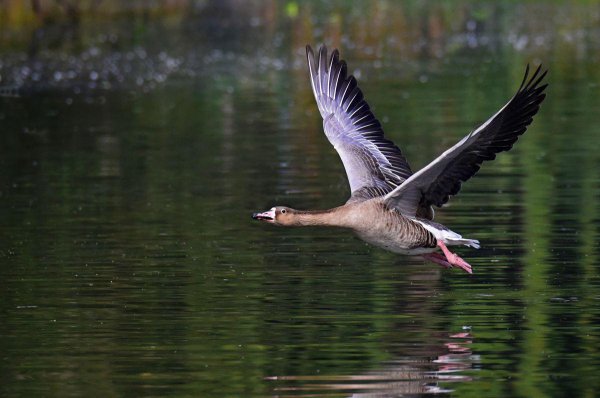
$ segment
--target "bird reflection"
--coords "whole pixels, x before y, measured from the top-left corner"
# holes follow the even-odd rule
[[[266,378],[278,384],[274,387],[274,396],[281,397],[291,396],[298,397],[312,397],[339,396],[345,395],[356,398],[393,397],[403,397],[409,394],[435,394],[452,392],[451,383],[468,382],[473,379],[465,371],[472,369],[475,363],[479,362],[479,357],[473,354],[471,347],[474,336],[469,332],[461,332],[448,335],[445,342],[439,347],[439,352],[429,355],[423,354],[416,356],[400,356],[385,364],[381,369],[355,375],[322,375],[300,376],[271,376]]]

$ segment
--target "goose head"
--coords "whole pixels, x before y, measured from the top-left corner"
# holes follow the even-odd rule
[[[292,225],[295,223],[296,215],[296,211],[288,207],[280,206],[276,206],[266,211],[257,213],[253,213],[252,218],[256,220],[264,221],[272,224],[285,226],[286,225]]]

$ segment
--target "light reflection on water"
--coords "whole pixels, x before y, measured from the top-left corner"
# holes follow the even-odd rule
[[[536,24],[536,5],[465,6],[446,10],[442,7],[409,9],[378,1],[374,7],[331,9],[321,4],[299,9],[311,18],[276,17],[292,28],[274,41],[280,29],[264,21],[257,30],[190,29],[194,22],[210,20],[210,15],[191,15],[183,32],[151,20],[136,40],[119,39],[123,48],[112,52],[104,44],[84,45],[79,57],[96,45],[102,49],[90,65],[100,67],[132,51],[133,68],[148,77],[139,87],[133,79],[79,92],[67,80],[39,88],[26,78],[18,94],[0,97],[0,316],[0,396],[80,395],[269,396],[396,396],[437,394],[479,396],[594,396],[600,364],[598,321],[598,171],[600,147],[595,112],[598,107],[598,40],[592,33],[599,16],[592,6],[552,6],[544,10],[566,24],[562,30]],[[348,194],[343,167],[324,137],[304,66],[303,46],[323,38],[340,45],[351,70],[360,71],[362,88],[389,136],[399,144],[416,170],[501,106],[518,85],[525,63],[541,60],[550,68],[548,98],[531,129],[511,151],[484,168],[437,217],[461,235],[481,240],[483,249],[460,252],[475,267],[473,277],[367,246],[345,231],[310,229],[277,229],[251,222],[250,212],[280,203],[299,208],[327,208],[343,203]],[[0,65],[3,80],[36,62],[15,50]],[[161,83],[152,79],[169,56],[180,61]],[[582,48],[568,40],[574,31],[587,37]],[[38,59],[47,60],[68,48],[43,52]],[[97,28],[83,26],[79,34],[94,36]],[[36,65],[48,74],[57,62]],[[406,18],[418,11],[423,18]]]

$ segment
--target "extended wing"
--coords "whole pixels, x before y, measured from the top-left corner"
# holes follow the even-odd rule
[[[461,183],[472,177],[479,169],[483,161],[494,159],[497,153],[509,150],[519,137],[524,133],[538,111],[541,103],[546,96],[543,92],[548,84],[540,85],[547,72],[541,72],[541,66],[537,68],[532,77],[528,80],[529,66],[527,67],[523,81],[519,89],[509,102],[487,121],[425,167],[414,174],[403,183],[385,196],[386,203],[408,215],[415,215],[418,209],[433,205],[441,206],[449,200],[449,196],[457,194],[461,187]]]
[[[354,77],[347,75],[346,63],[339,59],[339,52],[335,49],[328,61],[326,46],[321,46],[317,60],[310,46],[306,48],[312,88],[320,112],[323,118],[324,131],[328,139],[337,151],[344,165],[352,193],[351,200],[362,200],[383,195],[391,191],[412,175],[412,171],[398,147],[384,137],[381,125],[372,113],[361,92]]]

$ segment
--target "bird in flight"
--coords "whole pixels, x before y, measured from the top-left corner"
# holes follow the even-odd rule
[[[345,204],[328,210],[298,210],[283,206],[276,206],[266,211],[252,214],[254,219],[280,226],[325,226],[346,228],[355,232],[358,237],[371,244],[396,253],[421,256],[446,268],[458,267],[471,274],[473,268],[463,259],[449,250],[448,246],[460,245],[479,248],[478,240],[464,238],[459,234],[434,221],[433,206],[440,207],[460,191],[461,185],[477,172],[484,161],[493,160],[499,152],[508,151],[531,123],[545,97],[546,84],[541,84],[547,72],[538,67],[531,76],[527,65],[523,80],[515,95],[497,112],[484,123],[420,170],[414,173],[400,149],[385,137],[380,123],[373,114],[353,76],[348,74],[345,61],[339,59],[339,50],[334,50],[329,58],[325,46],[321,47],[316,58],[311,47],[307,45],[306,50],[311,86],[322,118],[325,135],[338,153],[344,166],[352,194]]]

